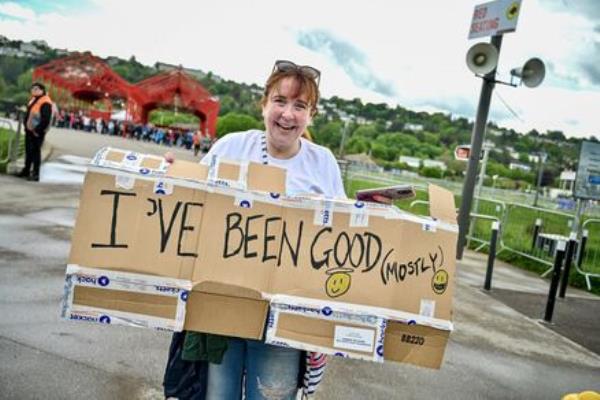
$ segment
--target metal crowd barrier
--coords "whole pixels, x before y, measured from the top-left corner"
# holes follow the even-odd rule
[[[503,249],[533,260],[549,267],[545,274],[552,271],[557,240],[567,240],[573,224],[574,216],[566,213],[520,204],[509,204],[504,219],[504,228],[502,234]],[[549,237],[549,241],[541,241],[545,237]]]
[[[575,267],[577,272],[585,277],[587,289],[591,291],[591,278],[600,278],[600,273],[592,272],[588,271],[587,269],[592,266],[596,266],[600,265],[600,219],[587,219],[581,226],[580,233],[581,231]]]
[[[13,148],[16,144],[15,143],[18,137],[15,130],[13,126],[13,121],[5,118],[0,118],[0,128],[4,128],[10,131],[15,132],[15,135],[8,140],[8,146],[6,154],[4,158],[0,159],[0,164],[5,164],[11,161],[11,157],[13,154]]]
[[[497,254],[508,251],[549,267],[541,276],[546,276],[552,272],[556,257],[558,242],[568,242],[574,227],[575,216],[569,213],[512,202],[505,202],[488,198],[478,198],[478,208],[471,213],[471,223],[467,238],[469,243],[476,243],[475,251],[479,251],[490,244],[492,233],[490,221],[499,223],[502,227],[497,236]],[[584,276],[588,290],[591,290],[591,278],[600,278],[600,274],[591,268],[600,265],[600,220],[594,212],[593,217],[584,221],[577,231],[577,246],[575,250],[575,271]],[[390,179],[379,174],[368,174],[352,171],[352,178],[374,180],[381,184],[393,184],[405,179]],[[415,200],[407,207],[412,213],[427,215],[429,202],[425,200]]]

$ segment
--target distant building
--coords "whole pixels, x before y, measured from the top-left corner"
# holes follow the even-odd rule
[[[47,48],[48,46],[47,42],[43,40],[32,40],[30,43],[38,47],[43,47]]]
[[[155,65],[159,72],[170,71],[181,68],[186,73],[198,79],[203,79],[207,75],[204,71],[197,69],[188,68],[184,68],[180,66],[159,62],[158,61]],[[221,78],[213,74],[212,77],[215,81],[221,81]]]
[[[416,168],[420,168],[421,164],[421,159],[420,159],[416,157],[404,156],[400,156],[399,158],[399,162],[407,164],[409,167]]]
[[[571,170],[565,170],[561,172],[559,179],[559,183],[560,189],[569,191],[573,191],[574,186],[576,178],[576,172]]]
[[[24,42],[25,43],[21,43],[20,48],[21,51],[29,55],[38,56],[44,54],[43,50],[38,49],[38,47],[32,43]]]
[[[404,125],[404,130],[415,132],[419,132],[424,130],[423,125],[420,124],[406,123]]]
[[[540,156],[538,155],[532,154],[528,154],[528,161],[536,164],[540,162]]]
[[[10,56],[25,57],[25,54],[18,49],[17,49],[10,47],[0,47],[0,55]]]
[[[435,160],[426,159],[424,160],[423,161],[423,166],[426,167],[433,168],[437,168],[441,170],[442,171],[446,171],[447,167],[445,163],[441,161]]]
[[[521,170],[526,172],[530,172],[531,171],[531,167],[527,165],[519,163],[510,163],[509,165],[509,169],[512,170]]]
[[[121,61],[121,59],[117,57],[111,56],[110,56],[105,59],[105,60],[108,65],[112,67],[120,63]]]

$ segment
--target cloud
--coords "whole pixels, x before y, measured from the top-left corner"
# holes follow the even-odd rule
[[[600,19],[600,3],[596,0],[546,0],[546,6],[551,9],[557,11],[562,11],[583,16],[595,22]]]
[[[357,86],[371,90],[379,94],[389,97],[394,97],[396,93],[391,82],[384,81],[377,77],[368,65],[367,58],[364,53],[350,43],[346,42],[323,30],[312,30],[298,33],[297,43],[310,50],[324,54],[330,58],[345,71]]]
[[[0,15],[14,19],[29,21],[36,19],[36,13],[32,10],[30,8],[24,7],[17,3],[11,2],[0,3]]]

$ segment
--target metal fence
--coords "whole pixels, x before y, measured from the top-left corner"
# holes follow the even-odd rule
[[[6,140],[6,142],[0,143],[0,166],[6,165],[9,161],[13,161],[17,154],[23,151],[24,142],[23,140],[19,140],[20,138],[15,127],[15,122],[11,120],[4,118],[0,118],[0,128],[7,130],[14,134],[9,136]],[[17,144],[17,139],[19,141]]]
[[[600,273],[594,272],[593,267],[600,265],[600,219],[592,218],[585,220],[581,226],[581,232],[576,262],[576,271],[584,276],[588,290],[591,290],[591,278],[600,278]]]

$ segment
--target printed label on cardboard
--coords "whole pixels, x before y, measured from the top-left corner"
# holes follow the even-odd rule
[[[375,329],[370,329],[360,328],[337,325],[335,326],[334,341],[334,347],[349,350],[364,352],[372,352],[374,347]]]

